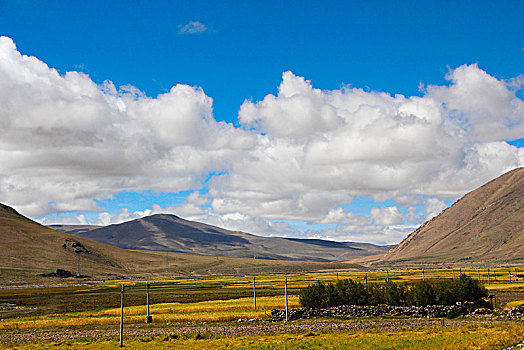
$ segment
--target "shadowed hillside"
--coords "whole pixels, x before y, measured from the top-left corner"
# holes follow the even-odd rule
[[[346,263],[322,263],[295,261],[266,260],[216,256],[208,256],[180,253],[169,253],[167,260],[165,252],[127,250],[100,243],[84,238],[56,231],[41,225],[19,214],[11,207],[0,204],[0,284],[41,281],[57,278],[40,276],[61,269],[67,270],[76,275],[80,256],[82,274],[103,279],[127,277],[140,278],[150,277],[157,278],[222,274],[292,273],[330,269],[344,269],[359,268],[358,265]]]
[[[137,249],[191,253],[199,254],[287,260],[328,261],[336,261],[376,254],[385,253],[391,246],[377,246],[369,244],[337,242],[314,239],[293,239],[274,237],[263,237],[236,231],[231,231],[202,223],[185,220],[174,215],[158,214],[124,223],[94,229],[78,228],[74,226],[50,226],[56,229],[71,233],[100,242],[128,249]]]
[[[424,224],[411,234],[385,256],[386,261],[394,264],[403,263],[444,263],[453,264],[520,263],[524,262],[524,168],[518,168],[503,175],[467,194],[437,216]]]
[[[17,213],[13,208],[0,204],[0,263],[2,274],[1,282],[8,282],[11,278],[15,280],[26,278],[34,278],[37,274],[48,273],[60,268],[77,273],[79,256],[80,258],[82,274],[113,275],[128,273],[135,270],[141,264],[151,263],[153,259],[148,255],[137,252],[128,252],[124,250],[71,235],[58,232],[41,225]],[[158,258],[160,265],[161,257]]]

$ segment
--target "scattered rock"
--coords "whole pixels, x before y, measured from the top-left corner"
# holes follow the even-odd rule
[[[71,250],[75,253],[80,254],[92,254],[92,252],[87,249],[83,244],[73,239],[66,239],[64,244],[62,246],[64,249]]]
[[[524,316],[524,304],[522,305],[517,306],[513,307],[509,312],[508,310],[507,317],[510,318],[520,318]]]

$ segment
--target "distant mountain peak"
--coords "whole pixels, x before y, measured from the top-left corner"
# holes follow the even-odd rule
[[[292,240],[276,237],[263,237],[243,232],[228,230],[218,227],[194,221],[189,221],[172,214],[157,214],[118,224],[93,229],[51,226],[63,232],[68,232],[100,242],[126,249],[131,249],[167,251],[208,255],[218,255],[242,257],[285,260],[334,261],[375,254],[383,254],[389,248],[365,244],[360,247],[356,244],[351,244],[318,240]]]
[[[180,219],[182,218],[174,214],[166,213],[156,213],[158,214],[153,214],[148,216],[142,217],[145,218],[164,217]]]

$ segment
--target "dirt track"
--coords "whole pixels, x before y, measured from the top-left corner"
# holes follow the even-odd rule
[[[401,320],[382,320],[378,321],[364,320],[357,320],[329,322],[324,321],[310,322],[300,322],[279,323],[261,322],[245,323],[237,322],[224,325],[179,325],[173,326],[165,325],[161,327],[138,325],[129,325],[124,328],[125,337],[133,337],[162,336],[172,334],[185,334],[208,333],[229,336],[234,336],[279,333],[306,333],[312,331],[328,331],[367,330],[376,329],[388,331],[424,326],[442,326],[442,319],[403,319]],[[46,342],[57,342],[62,340],[82,338],[91,338],[98,339],[106,337],[118,337],[118,326],[114,325],[110,328],[84,329],[30,330],[23,331],[4,330],[0,331],[0,345],[28,343],[38,340]],[[494,321],[466,320],[444,320],[444,325],[462,325],[470,323],[485,323]]]

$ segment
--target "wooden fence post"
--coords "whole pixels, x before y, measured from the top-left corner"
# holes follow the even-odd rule
[[[120,327],[120,337],[119,346],[122,347],[123,347],[123,326],[124,308],[124,284],[122,284],[121,287],[121,308]]]
[[[146,282],[146,296],[147,308],[147,312],[146,323],[152,323],[152,317],[150,314],[149,294],[149,284],[150,283]]]
[[[288,322],[288,303],[287,286],[287,275],[285,278],[285,321]]]
[[[254,309],[255,311],[257,307],[256,300],[256,291],[255,276],[253,276],[253,287],[254,303]]]

